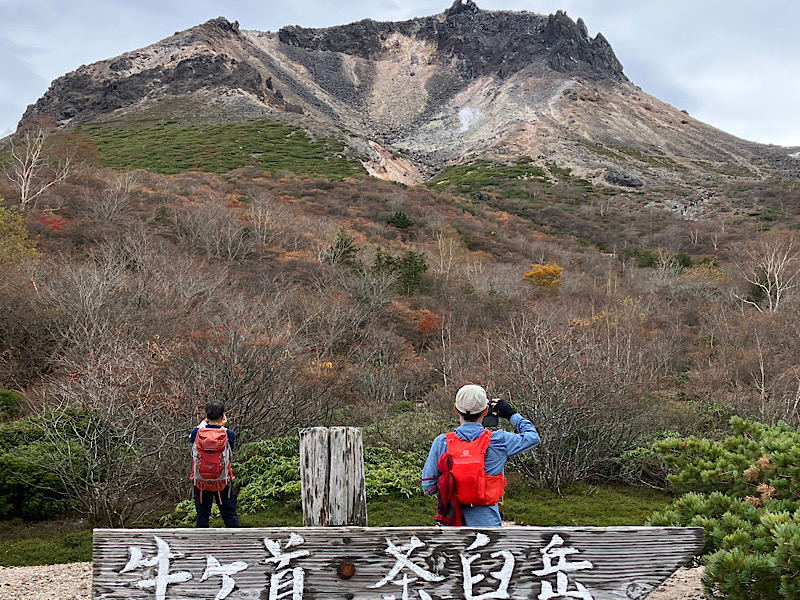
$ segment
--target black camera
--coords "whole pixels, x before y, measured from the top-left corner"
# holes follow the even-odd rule
[[[495,407],[497,399],[493,399],[489,401],[489,409],[488,414],[483,417],[482,421],[482,425],[486,428],[494,428],[498,427],[499,423],[499,417]]]

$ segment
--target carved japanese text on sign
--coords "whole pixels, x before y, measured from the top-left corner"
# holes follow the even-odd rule
[[[219,530],[174,529],[158,530],[95,530],[93,597],[159,600],[195,598],[281,600],[340,598],[354,600],[443,600],[453,598],[469,600],[499,600],[524,597],[541,600],[576,598],[586,600],[641,599],[703,547],[703,530],[694,528],[552,528],[512,527],[485,529],[463,528],[340,528],[286,528]]]

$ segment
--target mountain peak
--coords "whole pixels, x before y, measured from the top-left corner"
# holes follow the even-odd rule
[[[239,35],[239,21],[230,22],[227,18],[221,16],[216,18],[208,20],[199,27],[208,30],[215,30],[227,34],[232,34]]]
[[[473,14],[481,12],[481,10],[473,0],[455,0],[449,9],[445,12],[445,16],[448,17],[464,13]]]
[[[591,39],[584,21],[575,22],[562,11],[549,16],[523,11],[483,11],[471,0],[456,0],[446,12],[444,21],[436,17],[424,17],[398,22],[378,22],[368,19],[345,25],[323,28],[285,27],[279,30],[279,38],[282,43],[312,51],[337,52],[373,61],[384,59],[394,52],[387,40],[397,35],[423,42],[437,48],[440,63],[455,61],[459,72],[465,81],[484,76],[498,76],[505,78],[529,66],[542,63],[557,71],[596,81],[602,80],[627,81],[621,65],[607,41],[600,35]]]
[[[367,20],[325,28],[283,27],[277,33],[239,30],[239,24],[220,16],[142,49],[82,67],[55,80],[42,98],[28,108],[22,120],[48,114],[64,127],[99,121],[207,123],[268,119],[300,124],[316,137],[345,136],[350,152],[360,157],[371,173],[411,184],[445,165],[481,158],[506,161],[522,156],[542,163],[555,162],[593,180],[605,176],[605,183],[624,186],[647,179],[633,172],[640,167],[625,167],[623,176],[615,176],[608,165],[627,163],[631,156],[666,155],[663,164],[676,165],[687,155],[708,162],[744,156],[749,150],[729,137],[719,136],[713,145],[707,139],[717,134],[681,112],[643,93],[628,80],[608,41],[599,32],[592,38],[585,22],[559,11],[549,16],[526,11],[483,10],[472,0],[456,0],[444,13],[395,22]],[[630,155],[606,148],[630,148]]]

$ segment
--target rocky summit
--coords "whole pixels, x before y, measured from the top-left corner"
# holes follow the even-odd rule
[[[471,0],[458,0],[441,14],[397,22],[364,21],[321,29],[287,26],[274,33],[241,29],[238,23],[220,17],[138,50],[82,67],[55,80],[46,94],[26,111],[22,121],[41,114],[50,115],[64,128],[94,122],[173,119],[183,122],[223,122],[256,119],[279,120],[303,127],[312,134],[342,138],[372,175],[409,184],[424,181],[446,165],[481,159],[504,162],[524,156],[539,164],[556,164],[596,184],[636,190],[654,184],[685,185],[687,181],[735,171],[758,177],[773,173],[798,177],[800,164],[791,150],[747,142],[724,133],[647,94],[627,78],[608,41],[600,34],[590,38],[586,24],[561,11],[547,16],[528,12],[482,10]]]

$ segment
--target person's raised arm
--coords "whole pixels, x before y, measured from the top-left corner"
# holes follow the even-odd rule
[[[435,494],[438,490],[437,483],[441,474],[438,468],[438,462],[441,455],[446,449],[446,439],[444,435],[440,435],[434,441],[432,445],[427,459],[422,472],[422,485],[424,492],[428,495]]]
[[[531,449],[540,443],[540,437],[533,424],[528,420],[521,416],[517,410],[509,403],[501,399],[493,399],[494,409],[500,418],[508,419],[518,432],[518,435],[508,435],[505,440],[507,456],[512,456],[526,451]]]

